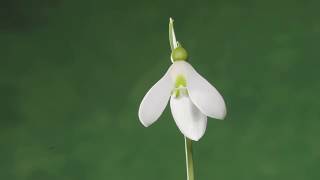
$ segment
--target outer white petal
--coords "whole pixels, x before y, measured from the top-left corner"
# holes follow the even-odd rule
[[[206,129],[207,119],[207,117],[203,114],[200,111],[192,102],[187,96],[180,96],[176,99],[173,95],[170,100],[170,105],[172,114],[175,121],[178,127],[183,134],[187,137],[192,140],[198,141],[204,134]]]
[[[189,94],[189,96],[193,103],[199,108],[202,113],[210,117],[223,120],[226,115],[226,108],[225,103],[223,98],[214,86],[213,86],[204,78],[199,74],[196,71],[189,63],[185,62],[181,62],[185,68],[186,77],[187,81],[187,87]]]
[[[165,75],[150,89],[144,97],[140,105],[138,115],[141,122],[145,127],[148,127],[158,119],[164,110],[167,104],[170,97],[172,88],[173,88],[173,84],[170,75],[169,77],[170,67],[169,69]]]

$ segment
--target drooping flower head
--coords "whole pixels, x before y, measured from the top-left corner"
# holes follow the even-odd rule
[[[190,139],[197,141],[204,135],[207,123],[207,117],[223,120],[226,114],[226,108],[225,103],[222,97],[215,87],[213,86],[194,69],[187,61],[188,55],[185,49],[180,44],[176,42],[174,32],[172,27],[172,35],[173,39],[171,56],[172,64],[162,78],[147,92],[142,101],[139,108],[139,118],[142,124],[147,127],[154,123],[161,115],[170,100],[171,112],[178,127],[183,134]]]

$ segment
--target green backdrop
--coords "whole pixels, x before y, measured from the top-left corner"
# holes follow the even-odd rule
[[[0,180],[125,180],[130,179],[163,180],[186,180],[183,137],[172,119],[170,109],[166,109],[159,121],[149,128],[144,128],[138,120],[137,111],[142,98],[147,91],[164,73],[171,63],[169,58],[168,21],[170,16],[174,18],[177,37],[189,52],[191,64],[223,93],[229,112],[225,121],[209,120],[206,134],[200,141],[194,144],[196,180],[316,180],[320,178],[320,110],[320,87],[319,78],[320,56],[320,24],[319,1],[278,0],[258,1],[217,0],[195,1],[152,1],[148,0],[126,1],[93,0],[89,1],[69,0],[3,0],[0,4]]]

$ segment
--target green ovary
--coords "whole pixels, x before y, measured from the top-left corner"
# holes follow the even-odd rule
[[[178,47],[173,50],[171,54],[171,57],[173,61],[186,61],[188,58],[188,54],[186,50],[180,45],[178,45]]]

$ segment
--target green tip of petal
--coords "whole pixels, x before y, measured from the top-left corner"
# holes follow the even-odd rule
[[[173,61],[186,61],[188,58],[188,54],[186,50],[181,46],[179,46],[173,50],[171,54],[171,57]]]

